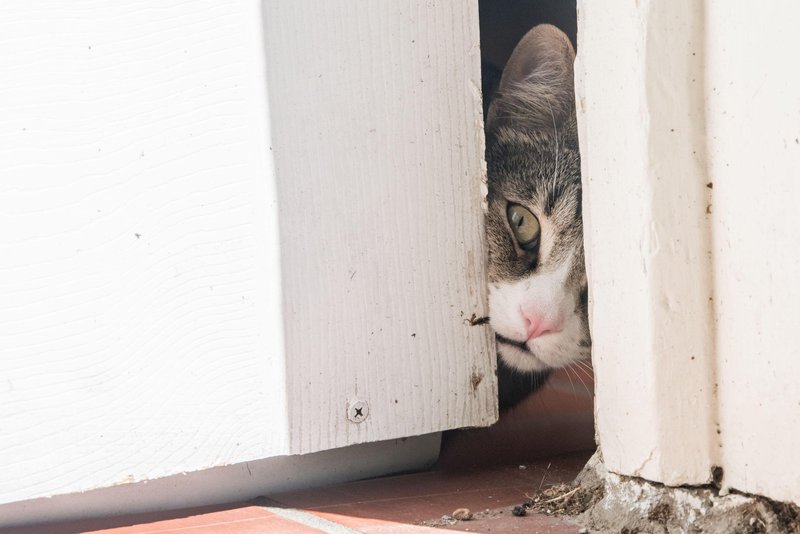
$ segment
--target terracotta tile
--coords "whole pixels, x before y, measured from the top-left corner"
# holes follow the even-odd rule
[[[276,501],[279,505],[302,509],[314,509],[321,506],[326,506],[359,502],[366,499],[364,491],[362,487],[351,484],[340,484],[342,485],[329,486],[274,494],[270,494],[270,499]]]
[[[273,517],[272,513],[260,507],[252,506],[248,506],[192,515],[187,515],[170,519],[152,521],[140,520],[139,524],[108,529],[94,530],[88,532],[106,532],[118,534],[141,534],[147,532],[155,532],[168,531],[172,529],[179,529],[196,528],[211,525],[217,525],[250,521],[256,519],[265,519]]]
[[[434,528],[372,518],[373,517],[363,517],[355,515],[344,515],[326,512],[312,512],[317,516],[342,525],[366,534],[392,534],[396,533],[401,534],[405,533],[412,534],[430,534],[441,533],[441,531]]]
[[[349,516],[360,516],[395,521],[412,523],[442,516],[462,507],[478,510],[490,509],[512,504],[518,504],[524,500],[524,492],[531,489],[526,486],[504,488],[482,489],[452,493],[409,495],[410,497],[319,507],[312,510],[328,512]]]
[[[510,410],[503,412],[497,424],[488,428],[456,430],[444,433],[439,466],[459,467],[481,465],[523,463],[570,452],[594,450],[593,398],[574,376],[571,383],[563,372],[554,374],[546,387]],[[587,383],[587,388],[591,390],[592,384]]]
[[[483,518],[458,523],[454,525],[440,527],[445,530],[458,531],[466,531],[474,533],[493,534],[517,533],[554,534],[578,534],[580,527],[566,519],[537,514],[528,515],[524,517],[517,517],[512,515],[509,508],[504,513],[490,518]]]
[[[162,521],[144,522],[139,524],[108,529],[85,531],[97,534],[139,534],[179,532],[200,533],[243,534],[270,532],[271,533],[318,533],[322,531],[276,515],[261,507],[255,506],[247,506],[222,511],[176,518]]]
[[[450,530],[477,533],[493,533],[502,534],[508,532],[547,534],[577,534],[580,528],[568,520],[544,515],[531,515],[523,517],[516,517],[511,514],[510,508],[505,508],[502,513],[498,510],[492,517],[467,521],[435,528],[411,524],[406,524],[383,520],[324,512],[313,512],[318,516],[367,534],[391,534],[395,533],[424,534],[432,534],[446,530]]]
[[[551,461],[528,464],[524,470],[516,466],[500,466],[480,469],[444,470],[376,479],[318,489],[272,495],[271,499],[292,507],[302,508],[320,514],[334,514],[351,526],[364,521],[377,521],[412,524],[450,514],[457,508],[466,507],[474,512],[516,505],[524,501],[526,494],[556,483],[571,481],[584,465],[589,454],[579,454],[556,458]]]
[[[445,507],[455,504],[454,508],[475,506],[490,507],[516,503],[522,500],[523,494],[550,484],[572,480],[588,459],[587,453],[558,458],[553,462],[540,462],[528,464],[524,470],[514,466],[505,466],[480,469],[444,470],[376,479],[309,490],[272,494],[271,499],[291,507],[317,510],[334,511],[335,506],[356,505],[377,511],[390,509],[394,501],[422,498],[429,502],[444,502]],[[490,495],[494,497],[494,501],[487,499]],[[397,519],[392,516],[385,519]]]
[[[97,532],[119,534],[162,534],[171,533],[202,534],[261,534],[265,533],[276,534],[303,534],[308,533],[321,534],[322,530],[314,528],[274,515],[270,517],[255,518],[242,520],[227,521],[191,526],[185,526],[178,523],[169,527],[165,527],[157,523],[146,525],[138,525],[134,527],[125,527]]]
[[[67,534],[99,531],[115,528],[166,521],[178,518],[188,518],[250,506],[246,504],[227,504],[223,505],[197,507],[179,510],[172,510],[135,514],[94,518],[51,524],[42,524],[4,529],[0,529],[0,534]]]
[[[493,509],[512,504],[520,504],[524,499],[524,491],[529,488],[517,488],[513,489],[488,492],[484,490],[454,494],[429,495],[423,496],[353,504],[344,504],[310,510],[316,513],[334,514],[339,516],[355,518],[368,518],[376,520],[413,524],[426,520],[437,519],[444,515],[449,515],[455,510],[462,507],[468,508],[474,511]]]
[[[382,501],[364,504],[345,504],[332,507],[325,507],[311,511],[318,513],[326,513],[353,518],[367,518],[375,520],[412,524],[433,517],[440,516],[441,507],[421,497],[388,501]]]

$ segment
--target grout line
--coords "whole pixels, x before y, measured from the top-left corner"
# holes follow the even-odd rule
[[[303,525],[319,529],[327,534],[363,534],[360,532],[339,524],[311,513],[296,509],[267,506],[263,506],[264,509],[276,515]]]

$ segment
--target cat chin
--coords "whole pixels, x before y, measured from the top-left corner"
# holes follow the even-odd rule
[[[579,360],[589,357],[588,349],[581,348],[576,339],[571,335],[570,328],[563,332],[544,336],[528,342],[522,348],[523,344],[508,340],[498,339],[497,347],[499,355],[507,365],[522,372],[534,372],[565,367]]]
[[[508,366],[523,372],[528,372],[543,371],[550,368],[538,358],[528,351],[518,347],[500,342],[499,341],[497,347],[499,355]]]

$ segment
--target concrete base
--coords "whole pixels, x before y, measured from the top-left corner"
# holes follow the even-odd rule
[[[250,500],[256,497],[278,492],[337,483],[430,467],[438,458],[442,433],[433,433],[410,438],[363,444],[304,455],[276,457],[167,477],[140,483],[128,484],[81,493],[64,495],[0,505],[0,527],[28,525],[42,523],[166,510]]]
[[[670,487],[638,478],[617,475],[606,470],[599,455],[595,454],[577,480],[581,487],[603,496],[595,505],[575,519],[594,533],[648,533],[652,534],[695,533],[787,533],[800,532],[800,510],[796,505],[776,502],[762,497],[732,493],[721,495],[715,487]]]

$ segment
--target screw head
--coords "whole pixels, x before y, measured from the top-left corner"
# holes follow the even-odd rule
[[[360,399],[352,399],[348,402],[347,413],[348,420],[354,423],[361,423],[369,416],[369,407],[367,401]]]

